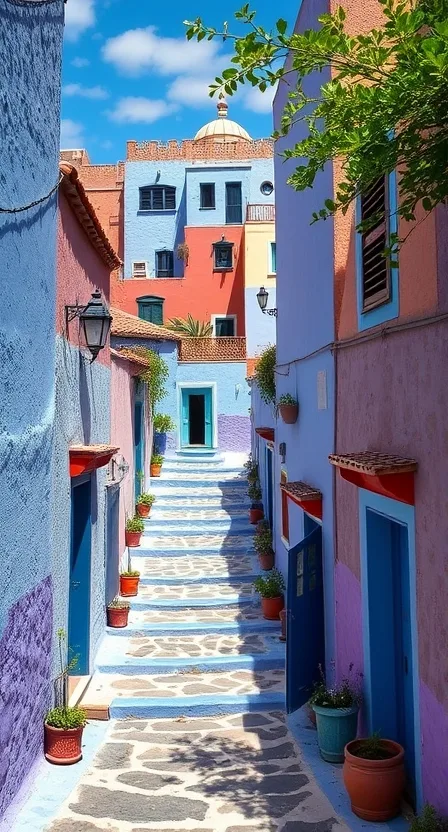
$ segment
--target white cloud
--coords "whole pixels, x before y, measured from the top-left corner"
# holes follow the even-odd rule
[[[65,33],[68,40],[76,40],[83,31],[93,25],[95,21],[94,4],[94,0],[67,0],[65,7]]]
[[[80,57],[75,57],[71,62],[72,65],[77,68],[84,68],[90,65],[90,61],[88,59]]]
[[[154,27],[150,27],[130,30],[108,40],[103,47],[102,54],[105,61],[114,65],[117,70],[125,74],[136,76],[148,70],[153,70],[163,75],[182,73],[187,73],[197,76],[205,75],[209,78],[215,67],[219,68],[223,60],[223,56],[218,55],[220,46],[214,42],[203,41],[199,43],[181,38],[166,38],[158,36]]]
[[[276,91],[276,86],[270,87],[263,93],[256,87],[250,89],[245,92],[243,100],[244,106],[247,109],[259,114],[268,114],[272,112],[273,101]]]
[[[103,100],[109,97],[108,93],[102,86],[84,87],[80,84],[73,83],[64,86],[62,90],[63,94],[69,97],[78,96],[90,99]]]
[[[61,124],[61,133],[60,144],[62,149],[68,149],[79,148],[83,146],[84,142],[83,129],[84,131],[83,125],[70,119],[62,119]]]
[[[175,109],[174,105],[170,105],[162,100],[153,100],[142,97],[126,97],[119,100],[115,109],[108,113],[110,120],[120,123],[152,123],[169,114]]]
[[[210,102],[209,91],[209,82],[202,78],[198,78],[187,76],[180,76],[174,80],[168,89],[167,95],[168,99],[177,103],[184,104],[196,107],[202,107]]]

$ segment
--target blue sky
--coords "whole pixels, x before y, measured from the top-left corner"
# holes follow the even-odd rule
[[[125,157],[125,140],[161,140],[189,138],[205,123],[216,116],[216,102],[208,97],[207,86],[228,63],[229,47],[221,42],[188,43],[185,39],[183,21],[201,16],[207,24],[220,28],[225,19],[234,31],[233,14],[242,4],[243,0],[225,0],[213,11],[208,0],[191,0],[187,3],[178,0],[150,2],[146,0],[67,0],[63,80],[61,146],[67,148],[86,147],[93,162],[114,162]],[[235,99],[229,99],[229,117],[241,123],[254,138],[270,135],[272,128],[271,104],[272,94],[244,88]],[[298,0],[259,0],[252,5],[258,10],[259,22],[270,28],[278,17],[284,17],[291,25],[297,16]]]

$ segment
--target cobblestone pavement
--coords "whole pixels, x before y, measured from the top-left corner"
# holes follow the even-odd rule
[[[171,463],[157,486],[154,519],[147,520],[141,551],[133,551],[135,566],[141,570],[143,583],[132,605],[128,629],[109,632],[101,649],[97,669],[83,700],[93,707],[108,704],[112,718],[104,741],[78,784],[45,829],[49,832],[298,832],[347,832],[304,764],[286,726],[284,711],[284,647],[279,641],[280,623],[264,621],[251,579],[259,571],[250,536],[237,533],[247,509],[246,489],[231,487],[240,475],[205,464],[203,473],[192,473],[188,463]],[[150,535],[151,524],[163,522],[169,528],[170,519],[193,524],[191,537],[180,534],[173,523],[173,536]],[[229,520],[225,531],[217,533],[207,529],[218,517]],[[200,520],[202,531],[194,530],[194,522]],[[186,481],[198,483],[197,487],[185,486]]]

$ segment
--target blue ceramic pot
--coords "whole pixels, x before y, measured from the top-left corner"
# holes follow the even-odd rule
[[[318,738],[319,749],[323,759],[329,762],[336,763],[342,763],[344,760],[344,749],[347,743],[355,739],[357,735],[357,729],[359,706],[355,706],[345,709],[335,709],[312,705],[313,709],[316,715],[316,723]]]
[[[167,444],[167,433],[161,433],[155,432],[154,435],[153,446],[154,444],[154,452],[157,454],[165,455],[166,448]]]

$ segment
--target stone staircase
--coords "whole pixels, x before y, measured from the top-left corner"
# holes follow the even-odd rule
[[[205,461],[193,455],[165,460],[161,478],[150,483],[157,498],[145,527],[140,547],[131,550],[132,565],[141,572],[139,595],[132,600],[128,628],[109,629],[97,657],[96,669],[82,704],[93,711],[106,706],[111,718],[135,717],[140,718],[199,716],[280,710],[284,709],[284,645],[279,641],[280,623],[263,620],[258,597],[251,583],[260,570],[252,542],[253,527],[249,525],[246,481],[241,469],[220,458]]]

